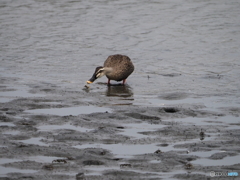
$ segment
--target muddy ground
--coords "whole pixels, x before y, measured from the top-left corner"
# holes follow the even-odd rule
[[[218,175],[233,172],[240,174],[240,117],[240,63],[239,59],[240,55],[240,0],[223,1],[155,0],[148,1],[108,0],[78,1],[74,0],[30,0],[20,1],[0,0],[0,152],[0,180],[78,180],[82,179],[93,180],[116,180],[163,179],[172,180],[187,179],[191,180],[240,179],[239,175],[235,177],[211,177],[209,173]],[[85,83],[92,75],[97,66],[102,66],[109,55],[123,54],[130,57],[135,67],[134,72],[128,77],[126,86],[113,85],[108,87],[106,77],[96,80],[89,88],[84,88]]]
[[[235,107],[221,108],[213,110],[209,109],[202,103],[182,103],[167,105],[146,105],[142,102],[135,103],[130,86],[107,86],[103,83],[96,83],[88,89],[80,86],[78,90],[44,82],[30,83],[26,84],[16,77],[1,77],[0,90],[1,94],[0,113],[0,158],[1,180],[16,179],[33,180],[46,179],[60,180],[73,179],[80,180],[85,179],[89,180],[112,179],[146,179],[150,180],[165,179],[189,179],[193,180],[206,179],[226,179],[226,177],[210,177],[210,172],[240,172],[240,155],[239,142],[240,138],[239,123],[240,108]],[[158,97],[159,101],[171,101],[185,99],[186,94],[176,92],[162,95]]]

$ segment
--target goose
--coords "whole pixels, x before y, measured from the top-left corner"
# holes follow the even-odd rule
[[[108,83],[106,84],[110,85],[110,81],[112,80],[119,81],[123,81],[123,85],[125,84],[126,80],[130,74],[134,71],[134,66],[131,60],[128,56],[124,55],[117,54],[115,55],[110,55],[105,61],[103,66],[100,66],[96,67],[95,71],[92,76],[87,82],[87,84],[89,84],[93,83],[96,79],[100,78],[105,75],[108,79]]]

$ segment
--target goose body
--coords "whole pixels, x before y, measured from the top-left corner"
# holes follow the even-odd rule
[[[123,81],[123,84],[125,84],[125,82],[128,77],[134,70],[134,66],[131,60],[128,56],[117,54],[115,55],[110,55],[105,61],[103,66],[100,66],[96,68],[94,73],[92,77],[87,81],[88,85],[90,83],[92,83],[97,79],[105,75],[108,79],[108,84],[110,84],[110,80],[121,81]]]

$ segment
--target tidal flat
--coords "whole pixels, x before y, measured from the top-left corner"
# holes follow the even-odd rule
[[[109,180],[155,180],[159,179],[176,180],[185,179],[198,180],[221,179],[239,179],[239,177],[211,177],[210,175],[229,172],[240,173],[239,151],[240,137],[240,60],[240,22],[240,0],[218,1],[157,0],[140,1],[116,0],[112,1],[106,0],[79,1],[69,0],[31,0],[19,1],[1,0],[0,7],[0,180],[43,180]],[[106,85],[107,79],[103,77],[86,86],[86,82],[92,75],[96,66],[102,66],[107,57],[116,54],[122,54],[130,57],[136,69],[127,79],[125,87],[113,81],[111,86]]]
[[[141,103],[140,98],[135,102],[129,85],[122,86],[116,85],[108,86],[103,83],[97,83],[89,89],[67,89],[50,83],[27,84],[21,90],[25,96],[9,96],[10,92],[20,91],[16,89],[8,89],[7,86],[1,87],[1,92],[8,94],[9,101],[1,103],[0,114],[1,119],[0,126],[1,135],[0,140],[1,164],[1,179],[47,179],[148,179],[208,179],[210,172],[240,171],[239,156],[239,120],[240,108],[234,107],[228,108],[218,107],[214,110],[207,107],[210,102],[202,103],[202,99],[194,98],[181,93],[167,94],[155,98],[143,97],[148,103]],[[111,95],[99,95],[99,92],[94,92],[94,88],[106,89],[106,93]],[[13,84],[19,80],[6,77],[4,84]],[[118,91],[115,96],[112,90],[118,87]],[[157,105],[156,102],[162,102],[162,105]],[[165,104],[167,100],[170,104]]]

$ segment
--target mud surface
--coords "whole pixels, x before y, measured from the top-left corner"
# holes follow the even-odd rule
[[[119,97],[120,91],[115,95],[104,96],[92,91],[95,87],[87,91],[61,87],[50,83],[22,84],[22,89],[17,89],[20,78],[2,78],[1,96],[7,94],[8,102],[1,102],[0,115],[1,120],[0,125],[1,135],[0,139],[1,171],[1,179],[107,179],[209,179],[209,171],[224,172],[229,171],[240,172],[239,160],[240,156],[239,143],[240,134],[239,129],[239,120],[240,108],[236,107],[224,108],[223,107],[210,110],[202,103],[182,103],[157,106],[153,104],[135,104],[131,95]],[[185,93],[174,93],[157,97],[159,101],[177,102],[181,100],[187,101]],[[112,88],[122,88],[130,92],[130,86],[115,86],[107,87],[106,84],[99,83],[94,85],[108,90],[110,95]],[[8,88],[10,84],[15,84],[12,89]]]
[[[32,179],[63,180],[93,180],[108,179],[133,180],[144,179],[148,180],[165,179],[173,180],[184,179],[198,180],[221,179],[239,179],[239,177],[210,177],[210,171],[223,173],[230,172],[240,172],[240,117],[240,63],[239,59],[240,55],[240,4],[239,0],[220,1],[154,0],[140,1],[117,0],[113,1],[105,0],[78,1],[72,0],[29,0],[19,1],[1,0],[0,5],[0,148],[0,180],[28,180]],[[127,81],[126,87],[114,82],[112,86],[106,86],[107,79],[103,77],[87,87],[85,83],[92,75],[95,68],[102,65],[105,59],[112,54],[128,54],[136,68]]]

